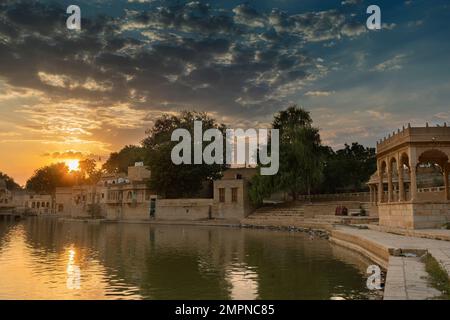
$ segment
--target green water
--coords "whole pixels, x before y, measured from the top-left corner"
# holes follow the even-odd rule
[[[0,222],[0,299],[374,299],[379,298],[379,293],[370,292],[366,287],[365,270],[370,263],[358,255],[318,238],[311,238],[308,234],[215,227],[174,226],[127,224],[91,224],[79,222],[59,222],[55,219],[43,219],[33,218],[18,223]]]

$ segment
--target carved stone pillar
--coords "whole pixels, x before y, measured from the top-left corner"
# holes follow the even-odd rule
[[[399,202],[405,201],[405,192],[404,183],[403,168],[403,164],[400,164],[400,162],[397,169],[398,173],[398,177],[399,191]]]
[[[410,165],[410,185],[411,201],[413,201],[417,200],[417,167],[416,169],[417,164],[414,162],[413,161]]]
[[[392,171],[391,164],[389,164],[388,171],[387,176],[388,174],[388,202],[392,202],[393,200],[393,190],[392,175]]]
[[[378,202],[381,203],[383,202],[384,187],[383,186],[383,175],[381,174],[379,175],[378,192]]]
[[[444,171],[444,175],[445,193],[445,200],[450,200],[449,187],[449,164],[446,164],[445,167]]]

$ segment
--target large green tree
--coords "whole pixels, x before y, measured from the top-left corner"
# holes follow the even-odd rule
[[[155,121],[153,128],[147,131],[148,136],[143,140],[142,144],[146,151],[146,163],[150,168],[151,171],[150,188],[169,198],[188,197],[195,196],[202,188],[203,182],[220,178],[222,173],[227,167],[221,164],[184,164],[176,165],[172,162],[171,155],[172,149],[179,143],[171,141],[172,132],[176,129],[185,129],[189,131],[194,138],[194,121],[202,121],[203,131],[213,128],[216,128],[224,132],[226,127],[218,123],[204,112],[184,111],[176,115],[168,114],[164,114]],[[192,138],[192,152],[191,159],[193,160],[194,141]],[[204,143],[204,146],[209,143]]]
[[[111,173],[117,173],[121,172],[123,173],[127,173],[128,167],[133,166],[135,162],[144,162],[146,155],[146,151],[143,147],[139,146],[131,145],[127,145],[122,149],[118,152],[111,153],[107,161],[103,164],[103,168],[106,172]]]
[[[319,130],[312,125],[313,122],[309,113],[305,110],[294,105],[282,111],[275,115],[272,127],[280,131],[280,165],[278,173],[273,176],[263,176],[257,175],[252,181],[252,185],[250,191],[250,197],[254,203],[259,203],[273,192],[278,191],[282,191],[289,192],[295,200],[299,193],[308,194],[319,185],[323,177],[323,168],[324,162]]]
[[[79,162],[79,172],[74,172],[79,175],[77,176],[79,177],[77,183],[80,184],[96,184],[100,179],[103,172],[103,170],[101,169],[97,169],[97,164],[95,160],[93,159],[85,159],[80,161]]]
[[[294,200],[297,199],[297,194],[311,194],[312,189],[316,188],[321,182],[323,177],[323,156],[321,148],[321,142],[318,129],[311,126],[298,126],[283,131],[280,147],[280,168],[279,173],[276,178],[277,186],[282,190],[289,191]],[[289,134],[289,138],[282,137]]]
[[[27,189],[38,193],[53,194],[55,191],[56,187],[66,187],[74,185],[76,182],[73,175],[69,175],[69,169],[66,164],[62,163],[56,163],[41,168],[35,171],[34,175],[27,181],[26,186]]]
[[[5,181],[7,189],[10,190],[16,190],[21,188],[20,185],[19,185],[15,182],[13,178],[4,173],[0,171],[0,180],[1,180]]]
[[[326,153],[326,158],[324,174],[326,182],[317,191],[330,193],[339,192],[344,192],[363,191],[367,189],[365,183],[369,180],[371,175],[376,171],[376,152],[375,148],[369,148],[355,142],[350,145],[345,144],[344,148],[334,151],[329,147]]]

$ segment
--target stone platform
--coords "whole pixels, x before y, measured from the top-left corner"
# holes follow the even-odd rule
[[[423,300],[437,298],[442,294],[439,291],[429,286],[427,278],[428,278],[428,274],[425,269],[424,265],[420,260],[420,258],[409,257],[396,257],[392,256],[389,260],[388,270],[384,292],[384,300]]]
[[[431,254],[439,263],[444,270],[450,275],[450,242],[440,240],[419,238],[394,234],[367,229],[365,230],[342,226],[336,226],[331,232],[331,236],[330,241],[361,253],[368,257],[387,270],[387,274],[385,288],[385,299],[398,299],[402,300],[417,299],[432,299],[439,295],[437,291],[429,286],[423,263],[418,258],[426,253]],[[417,256],[417,258],[412,257],[405,257],[405,255]]]

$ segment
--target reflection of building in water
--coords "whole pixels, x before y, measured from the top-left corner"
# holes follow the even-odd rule
[[[112,299],[124,296],[123,286],[126,288],[126,299],[137,299],[141,298],[136,288],[124,282],[101,264],[93,250],[98,245],[95,235],[100,235],[99,231],[93,233],[90,227],[80,223],[61,223],[54,219],[27,219],[19,224],[9,225],[6,236],[2,236],[6,224],[0,222],[0,299]],[[79,283],[82,290],[76,290]]]
[[[366,294],[365,280],[352,261],[345,258],[344,253],[334,257],[331,245],[325,240],[311,240],[302,234],[259,230],[189,226],[134,224],[93,224],[59,221],[55,219],[26,219],[4,238],[8,243],[0,253],[0,284],[0,299],[3,287],[25,288],[22,297],[94,299],[111,298],[180,299],[219,299],[242,298],[273,299],[327,299],[331,297],[356,297],[354,293]],[[81,274],[81,290],[67,289],[68,266],[79,266]],[[13,270],[21,275],[15,282],[6,270]],[[14,252],[20,256],[17,270],[12,263]],[[2,238],[2,224],[0,224],[0,243]]]

